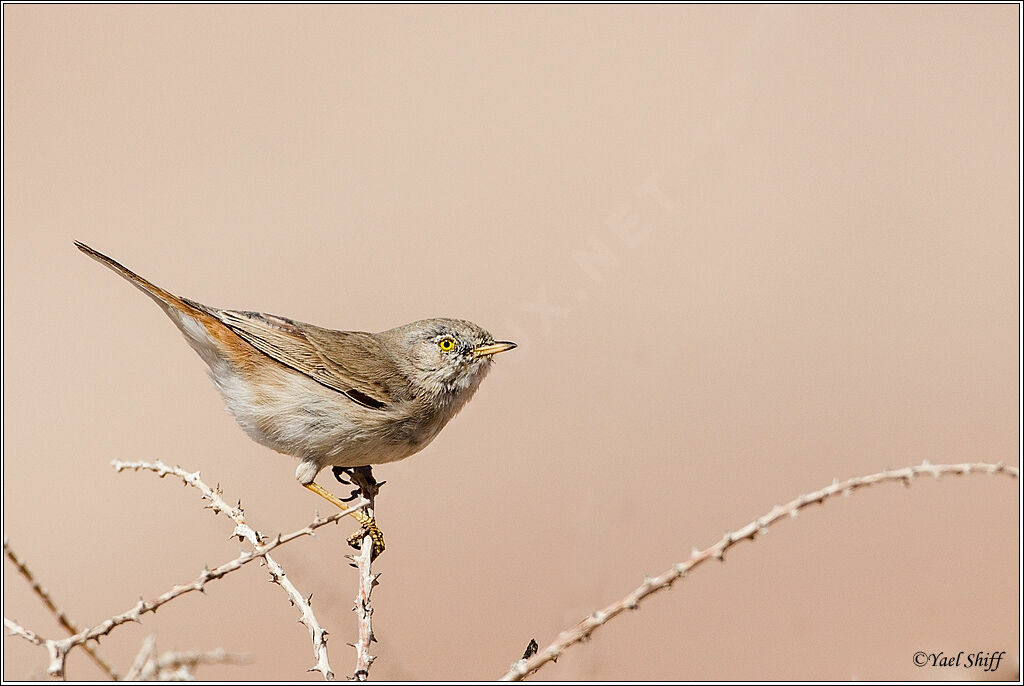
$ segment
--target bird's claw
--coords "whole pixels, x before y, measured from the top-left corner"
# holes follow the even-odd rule
[[[360,529],[352,534],[347,540],[348,544],[357,550],[361,550],[365,536],[370,536],[373,542],[373,547],[371,553],[371,561],[375,560],[385,549],[385,542],[382,533],[375,523],[371,521]]]
[[[346,467],[334,466],[332,468],[332,472],[337,481],[346,485],[352,485],[352,481],[343,477],[347,475],[351,477],[351,469]]]
[[[387,481],[377,481],[373,475],[371,466],[350,467],[334,466],[331,471],[338,482],[348,485],[352,485],[356,487],[352,492],[352,497],[343,501],[348,502],[356,496],[360,490],[364,496],[372,500]]]

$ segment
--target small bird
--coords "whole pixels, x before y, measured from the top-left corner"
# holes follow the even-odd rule
[[[378,333],[332,330],[265,313],[215,308],[170,293],[81,242],[74,241],[77,248],[122,276],[154,300],[168,315],[209,368],[209,374],[238,424],[254,441],[300,460],[295,477],[301,485],[345,510],[345,501],[314,482],[319,472],[330,465],[339,481],[342,473],[357,470],[374,487],[370,466],[404,459],[423,449],[470,399],[490,369],[493,355],[516,348],[516,343],[495,340],[486,330],[469,321],[440,318],[421,320]],[[384,540],[374,520],[359,510],[351,513],[363,527],[348,540],[357,549],[365,533],[374,541],[373,557],[384,550]]]

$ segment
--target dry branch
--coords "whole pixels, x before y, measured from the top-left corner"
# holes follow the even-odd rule
[[[549,645],[531,658],[515,662],[501,680],[520,680],[549,663],[558,659],[566,649],[589,638],[594,631],[625,611],[637,609],[640,602],[652,594],[670,587],[690,571],[710,559],[724,560],[724,553],[741,540],[754,538],[770,526],[787,517],[795,518],[801,509],[813,504],[822,504],[825,500],[840,494],[846,496],[863,487],[885,482],[901,481],[907,486],[919,475],[930,475],[937,478],[947,474],[964,475],[973,473],[1004,474],[1012,478],[1018,478],[1018,469],[1001,464],[977,463],[966,463],[947,465],[932,465],[925,460],[924,464],[849,479],[841,482],[835,479],[831,485],[817,491],[800,496],[783,505],[776,505],[770,512],[735,531],[728,533],[713,545],[701,551],[694,549],[689,560],[676,564],[669,570],[654,578],[647,577],[641,585],[626,596],[589,616],[571,628],[564,631]]]
[[[10,633],[10,635],[16,635],[38,646],[43,646],[47,644],[48,640],[32,631],[23,627],[16,622],[4,616],[3,620],[4,626]]]
[[[371,570],[371,558],[373,546],[373,540],[369,535],[363,538],[362,548],[359,553],[352,558],[358,571],[359,580],[358,589],[353,608],[357,615],[358,637],[354,647],[356,651],[356,663],[352,679],[358,681],[364,681],[368,678],[370,665],[377,657],[370,654],[370,644],[375,641],[372,626],[372,611],[371,598],[372,588],[377,584],[376,577]]]
[[[210,651],[186,651],[182,652],[170,651],[158,656],[156,648],[156,636],[150,635],[144,641],[130,669],[123,680],[133,681],[195,680],[191,669],[200,664],[245,664],[249,662],[248,656],[229,653],[222,649]]]
[[[191,473],[179,467],[170,467],[160,461],[150,462],[125,462],[114,460],[111,464],[119,472],[125,469],[154,472],[161,478],[170,475],[176,476],[186,484],[199,490],[210,503],[207,507],[217,513],[223,513],[236,523],[234,534],[247,540],[255,547],[265,543],[264,535],[247,524],[240,503],[233,507],[223,500],[221,488],[212,489],[203,482],[198,471]],[[309,632],[316,663],[307,671],[319,671],[326,680],[334,680],[334,674],[329,661],[327,649],[327,633],[318,622],[311,608],[310,597],[303,596],[286,575],[284,569],[270,555],[264,555],[273,582],[282,587],[288,595],[290,603],[300,610],[300,621]]]
[[[55,617],[60,625],[72,636],[81,630],[56,604],[46,590],[37,580],[22,558],[17,555],[10,546],[6,535],[3,540],[3,550],[6,556],[12,563],[18,571],[28,582],[34,592]],[[118,674],[98,653],[92,646],[84,644],[83,648],[93,660],[113,681],[120,678]]]
[[[337,521],[364,506],[366,501],[358,501],[347,510],[338,512],[326,518],[317,517],[307,526],[287,534],[279,534],[274,538],[241,554],[236,558],[213,569],[204,568],[196,579],[188,583],[175,586],[151,601],[141,599],[129,609],[93,627],[87,628],[70,637],[61,640],[43,639],[34,633],[22,628],[5,618],[5,626],[15,634],[38,645],[45,645],[50,655],[49,675],[63,678],[67,654],[70,650],[108,634],[115,628],[129,622],[140,622],[141,615],[154,612],[163,605],[185,594],[196,591],[204,592],[207,583],[225,576],[256,560],[264,559],[267,554],[278,547],[301,537],[313,535],[316,529]]]
[[[125,681],[139,681],[142,677],[143,670],[154,661],[156,654],[156,635],[150,635],[145,638],[128,671],[125,676]]]
[[[250,656],[230,653],[220,648],[212,651],[178,651],[166,652],[161,655],[152,663],[153,669],[157,675],[173,670],[177,670],[181,668],[191,668],[201,664],[247,664],[251,661]],[[151,680],[154,673],[144,669],[140,680]]]
[[[352,679],[358,681],[368,680],[370,666],[377,657],[370,654],[371,643],[376,641],[372,626],[372,617],[373,611],[371,601],[372,590],[378,584],[377,577],[372,571],[374,543],[373,537],[368,534],[363,537],[359,554],[351,557],[358,571],[359,583],[353,609],[357,613],[358,637],[354,647],[356,651],[356,663]],[[369,501],[364,511],[370,518],[374,518],[373,508],[377,485],[371,484],[363,473],[357,470],[351,474],[360,494]]]

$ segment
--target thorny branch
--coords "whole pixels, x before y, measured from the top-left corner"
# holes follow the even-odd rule
[[[353,608],[357,615],[358,637],[354,647],[356,651],[356,664],[352,679],[358,681],[365,681],[369,675],[369,669],[376,657],[370,654],[371,643],[376,641],[373,633],[371,596],[373,588],[378,584],[377,578],[380,574],[373,574],[372,569],[374,542],[373,537],[368,534],[363,537],[359,553],[352,558],[358,571],[359,585]],[[370,482],[362,472],[355,470],[351,474],[359,493],[370,502],[363,511],[372,519],[374,516],[373,505],[378,485]]]
[[[150,635],[144,641],[130,669],[126,674],[124,680],[129,681],[138,681],[195,680],[190,669],[200,664],[245,664],[250,661],[248,656],[229,653],[221,649],[210,651],[165,652],[162,656],[157,654],[155,635]]]
[[[203,498],[209,501],[207,508],[230,517],[236,524],[234,534],[247,540],[255,547],[265,543],[265,535],[247,525],[240,503],[233,507],[223,500],[220,487],[212,489],[200,479],[200,472],[190,473],[180,467],[170,467],[162,462],[126,462],[115,460],[111,463],[117,472],[127,469],[137,471],[149,470],[155,473],[161,478],[170,475],[176,476],[186,484],[200,490]],[[282,587],[288,595],[290,603],[300,610],[300,621],[309,632],[316,664],[307,671],[319,671],[326,680],[334,680],[334,674],[329,662],[327,647],[327,633],[318,622],[311,608],[311,596],[304,597],[286,575],[282,567],[270,555],[264,555],[273,582]]]
[[[125,676],[125,681],[137,681],[141,679],[142,672],[147,666],[153,662],[156,656],[156,635],[150,635],[145,638],[139,651],[134,659],[132,664]]]
[[[246,655],[241,655],[230,653],[222,649],[208,651],[181,651],[167,652],[161,655],[152,663],[150,667],[144,668],[140,676],[140,681],[152,680],[154,673],[159,674],[168,670],[176,670],[182,668],[190,668],[200,664],[249,664],[250,658]]]
[[[236,558],[213,569],[204,568],[196,579],[188,583],[175,586],[153,600],[148,601],[141,599],[129,609],[93,627],[87,628],[63,640],[45,639],[21,627],[4,617],[4,624],[11,632],[37,645],[45,645],[50,656],[48,672],[51,676],[63,678],[67,655],[70,650],[108,634],[115,628],[129,622],[141,622],[141,615],[154,612],[163,605],[178,597],[194,591],[205,592],[205,585],[209,582],[223,577],[256,560],[264,559],[267,554],[278,547],[301,537],[313,535],[316,529],[332,523],[365,506],[367,501],[358,501],[349,509],[335,513],[326,518],[317,517],[307,526],[287,534],[280,534],[241,554]]]
[[[855,490],[878,483],[900,481],[909,487],[913,479],[921,475],[930,475],[937,479],[945,474],[964,475],[973,473],[1004,474],[1015,479],[1019,476],[1019,469],[1002,464],[968,463],[945,465],[933,465],[926,461],[919,465],[853,478],[840,482],[835,479],[831,485],[817,491],[800,496],[783,505],[776,505],[770,512],[735,531],[726,534],[719,541],[702,551],[694,548],[689,560],[677,564],[657,577],[647,577],[641,585],[623,598],[594,613],[560,634],[551,644],[530,658],[515,662],[501,680],[521,680],[550,662],[556,661],[566,649],[589,638],[594,631],[626,610],[636,610],[640,602],[652,594],[670,587],[689,572],[710,559],[724,560],[724,553],[743,539],[752,540],[770,526],[787,517],[795,518],[800,510],[813,504],[822,504],[825,500],[838,495],[848,496]]]
[[[1019,479],[1019,469],[1002,464],[976,463],[933,465],[926,461],[920,465],[853,478],[798,497],[783,505],[777,505],[765,515],[726,535],[702,552],[694,549],[689,560],[677,564],[657,577],[646,577],[644,583],[623,598],[596,612],[560,634],[549,646],[514,663],[501,680],[520,680],[556,659],[568,648],[590,637],[595,630],[628,609],[635,610],[648,596],[670,587],[690,571],[710,559],[724,560],[725,552],[742,540],[754,538],[787,516],[795,518],[801,509],[841,494],[847,496],[859,488],[885,482],[901,481],[908,487],[917,476],[967,475],[973,473],[1002,474]],[[314,533],[315,529],[337,521],[351,512],[373,504],[363,496],[350,508],[325,518],[316,517],[307,527],[268,540],[247,526],[240,507],[232,508],[221,499],[219,489],[215,491],[202,484],[198,473],[192,474],[157,463],[114,463],[118,469],[148,469],[161,475],[172,474],[201,490],[211,502],[211,509],[224,512],[236,522],[235,534],[249,539],[254,548],[212,570],[204,568],[196,580],[173,588],[151,601],[140,600],[132,608],[93,627],[82,630],[63,640],[47,639],[5,617],[4,626],[10,633],[47,649],[51,660],[47,671],[53,676],[63,677],[69,650],[108,634],[116,627],[131,621],[139,622],[142,614],[155,611],[170,600],[193,591],[203,591],[206,583],[224,576],[257,559],[267,559],[270,551],[285,543]],[[377,579],[370,569],[373,541],[368,535],[364,539],[361,554],[353,558],[360,572],[360,587],[355,609],[359,615],[359,638],[355,679],[365,679],[374,657],[368,653],[373,637],[369,598]],[[9,549],[5,542],[5,551],[44,601],[49,597],[27,572],[27,568]],[[187,676],[187,665],[204,661],[203,654],[210,660],[220,660],[220,653],[196,653],[194,658],[179,658],[180,676]],[[155,651],[144,646],[139,665],[152,664]],[[53,604],[50,610],[75,627]],[[171,676],[179,673],[169,673],[170,663],[162,672]],[[141,671],[133,666],[134,674]]]
[[[3,542],[3,549],[4,553],[18,571],[28,582],[35,593],[55,617],[60,625],[70,634],[74,635],[80,631],[76,624],[58,607],[49,594],[36,579],[26,563],[11,548],[5,535]],[[120,678],[118,674],[98,653],[93,646],[84,644],[83,648],[93,660],[113,681]]]
[[[3,619],[4,627],[9,631],[11,635],[16,635],[38,646],[45,646],[49,641],[32,631],[23,627],[9,618],[5,617]]]

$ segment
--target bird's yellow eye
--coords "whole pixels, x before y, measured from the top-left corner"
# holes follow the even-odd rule
[[[454,339],[446,337],[440,340],[438,344],[442,351],[450,351],[454,349],[455,345]]]

